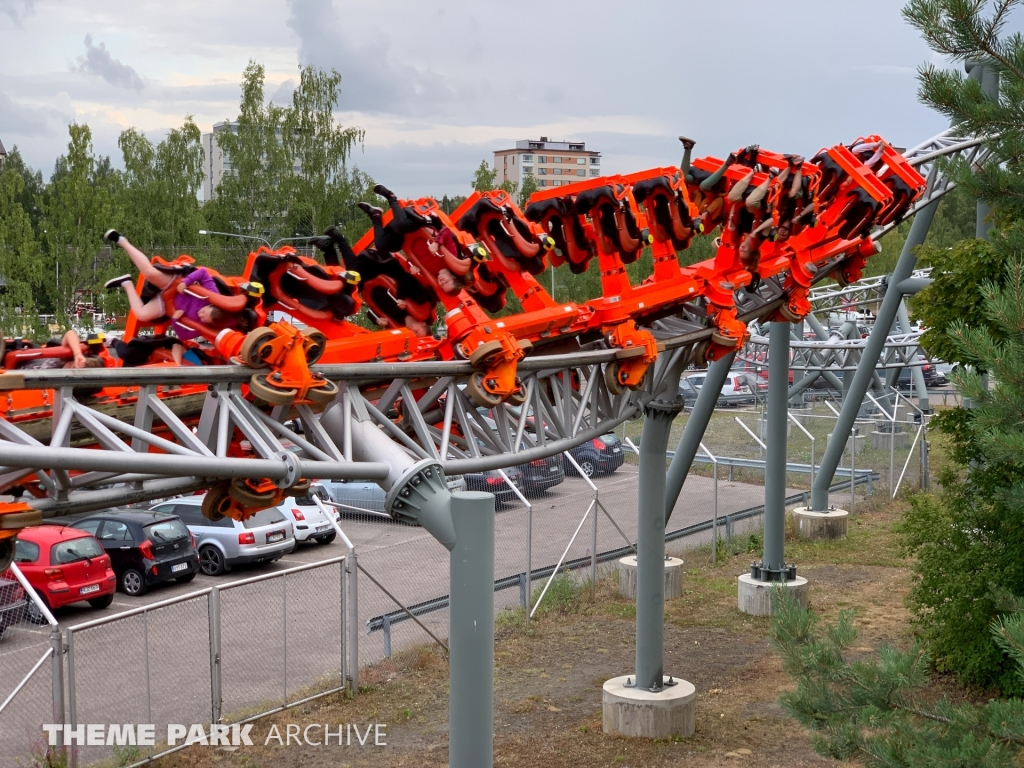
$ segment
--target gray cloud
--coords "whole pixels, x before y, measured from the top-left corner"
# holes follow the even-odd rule
[[[0,90],[0,132],[17,136],[36,136],[40,135],[53,136],[56,132],[57,125],[67,120],[72,116],[63,114],[59,110],[51,108],[27,106],[14,101],[5,93]]]
[[[91,34],[86,34],[85,39],[86,52],[84,56],[79,56],[76,71],[96,76],[113,86],[140,91],[144,88],[144,83],[135,69],[113,58],[103,42],[94,47]]]
[[[343,75],[342,86],[343,107],[348,110],[360,110],[398,114],[434,113],[436,104],[454,101],[458,94],[443,78],[426,67],[418,67],[400,60],[393,52],[390,38],[380,32],[360,35],[360,44],[349,38],[348,29],[332,0],[290,0],[291,13],[288,24],[300,39],[299,58],[301,63],[336,69]]]
[[[34,8],[35,0],[0,0],[0,13],[9,17],[17,26],[21,27],[22,21],[34,12]]]

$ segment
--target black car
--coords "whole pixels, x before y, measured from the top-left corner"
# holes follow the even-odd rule
[[[78,520],[71,525],[94,535],[109,556],[121,590],[132,597],[142,595],[153,585],[172,579],[182,582],[190,582],[200,570],[199,559],[192,536],[183,522],[173,514],[115,509]]]
[[[556,455],[531,461],[517,466],[523,476],[523,482],[521,488],[525,496],[530,497],[540,495],[550,488],[562,483],[566,477],[562,466],[563,462],[561,456]],[[524,443],[520,446],[521,450],[526,450],[530,447]]]
[[[941,386],[945,380],[937,373],[936,366],[926,363],[920,366],[922,371],[926,388]],[[910,390],[913,376],[911,368],[907,367],[901,369],[898,380],[896,384],[897,389],[904,391]]]
[[[484,491],[494,494],[498,503],[507,503],[516,501],[518,496],[513,488],[507,483],[498,470],[489,470],[484,472],[464,474],[466,489],[472,491]],[[524,484],[524,478],[522,470],[518,467],[512,467],[502,470],[514,486],[522,491]]]
[[[584,443],[576,447],[569,449],[569,453],[586,476],[591,477],[598,475],[611,473],[618,469],[624,462],[624,455],[621,442],[618,437],[610,433]],[[564,469],[567,474],[575,476],[579,474],[572,465],[568,458],[564,458]]]

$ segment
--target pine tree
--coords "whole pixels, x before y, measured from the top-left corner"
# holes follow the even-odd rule
[[[934,701],[925,694],[930,658],[920,644],[905,653],[888,646],[880,648],[876,658],[855,662],[844,659],[844,653],[857,644],[852,611],[841,611],[838,623],[818,632],[817,617],[780,590],[771,629],[772,644],[781,655],[784,671],[796,681],[796,689],[782,694],[779,700],[785,710],[813,733],[813,746],[820,754],[840,759],[856,759],[873,768],[919,768],[926,766],[949,768],[1009,768],[1017,766],[1024,744],[1024,699],[991,700],[981,706],[970,703],[954,704],[945,699]],[[1013,660],[1016,674],[1024,679],[1024,612],[1017,612],[991,625],[992,640]]]

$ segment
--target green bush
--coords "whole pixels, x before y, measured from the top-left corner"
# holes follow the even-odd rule
[[[579,607],[583,599],[583,587],[566,569],[553,578],[537,611],[539,613],[551,613],[563,615],[575,612]],[[537,605],[543,591],[543,586],[536,588],[533,595],[533,605]]]

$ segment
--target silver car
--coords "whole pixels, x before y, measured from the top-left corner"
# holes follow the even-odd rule
[[[205,575],[218,575],[238,565],[271,562],[293,551],[296,545],[292,523],[275,507],[261,510],[242,523],[227,517],[215,522],[208,520],[201,512],[203,496],[188,496],[158,503],[152,507],[153,511],[175,514],[182,520],[195,538],[200,560],[200,567]]]

